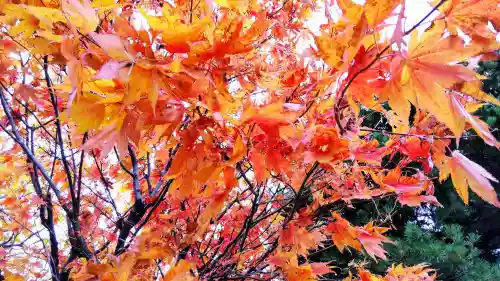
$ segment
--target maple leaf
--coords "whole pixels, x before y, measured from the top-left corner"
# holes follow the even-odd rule
[[[477,164],[473,162],[457,151],[454,150],[451,157],[439,156],[436,163],[440,168],[440,180],[443,181],[451,175],[452,181],[457,192],[464,202],[464,203],[468,204],[469,199],[468,188],[469,187],[481,198],[486,201],[495,206],[500,207],[500,202],[495,191],[490,182],[490,181],[498,182],[498,180],[492,176],[489,172]]]
[[[241,13],[244,12],[247,5],[248,4],[243,1],[233,0],[214,0],[215,3],[221,7],[231,9],[233,9]]]
[[[70,19],[71,19],[70,23],[75,24],[79,27],[82,26],[84,31],[88,33],[95,31],[95,30],[99,23],[99,20],[89,0],[83,0],[83,4],[78,0],[66,0],[62,2],[63,10],[68,14]],[[75,20],[79,21],[81,22],[75,22]]]
[[[92,38],[99,46],[105,50],[108,55],[115,59],[120,60],[129,61],[133,61],[133,57],[126,49],[124,43],[119,36],[111,34],[91,33]]]
[[[359,251],[361,250],[361,243],[357,239],[357,231],[348,221],[343,219],[339,214],[335,213],[333,214],[335,221],[330,223],[325,229],[327,233],[331,233],[333,241],[341,253],[347,245]]]
[[[127,84],[126,91],[123,101],[125,105],[129,105],[135,103],[140,100],[142,96],[147,96],[150,102],[151,102],[152,108],[156,107],[157,98],[158,94],[158,90],[156,82],[154,78],[155,76],[154,71],[137,66],[133,67]]]
[[[356,160],[370,164],[379,165],[381,164],[382,158],[386,153],[386,147],[379,147],[379,142],[376,140],[372,140],[370,141],[363,141],[357,144],[354,144],[358,147],[351,147],[352,154]]]
[[[388,228],[377,227],[373,226],[373,222],[371,222],[362,228],[357,229],[358,235],[357,233],[358,238],[366,252],[375,260],[377,256],[382,259],[386,259],[386,252],[381,246],[382,243],[393,243],[389,239],[382,235],[382,234],[390,229]]]
[[[380,96],[382,100],[388,99],[388,105],[390,106],[391,110],[386,114],[391,125],[395,133],[405,133],[410,130],[409,121],[410,114],[411,110],[411,105],[408,99],[404,95],[400,94],[401,84],[400,86],[401,77],[401,73],[396,73],[396,76],[390,80],[382,91]]]
[[[477,99],[481,101],[489,102],[498,106],[500,106],[500,101],[492,96],[485,93],[482,89],[482,82],[479,80],[473,80],[475,81],[465,82],[454,86],[453,89],[459,92]]]
[[[375,45],[373,45],[369,48],[365,48],[362,44],[354,57],[352,66],[349,69],[349,75],[345,81],[353,81],[349,86],[347,92],[352,99],[364,105],[369,108],[379,111],[384,111],[380,104],[374,97],[380,95],[387,83],[386,79],[381,76],[381,75],[389,65],[386,63],[381,63],[371,69],[360,71],[372,62],[377,53],[377,49]],[[355,75],[358,77],[354,80],[352,80]]]
[[[173,267],[172,269],[167,272],[164,278],[164,280],[168,281],[173,280],[182,280],[186,277],[190,275],[189,271],[192,267],[192,264],[184,260],[180,260],[178,264]],[[187,280],[191,279],[188,277]]]
[[[344,14],[346,21],[341,21],[331,25],[327,32],[323,31],[319,36],[314,36],[315,43],[318,49],[318,54],[327,64],[333,68],[341,68],[355,56],[367,31],[367,21],[364,15],[362,6],[356,4],[349,0],[343,0],[338,2],[340,8],[344,10]]]
[[[237,135],[236,139],[234,144],[232,157],[227,161],[227,164],[230,165],[236,164],[239,161],[246,155],[246,147],[240,135]]]
[[[376,26],[386,19],[397,6],[403,2],[402,0],[367,0],[364,6],[365,14],[367,19],[368,25],[372,28]]]
[[[413,31],[409,46],[408,55],[402,61],[400,76],[402,87],[395,84],[388,86],[391,93],[389,98],[393,97],[394,110],[405,119],[408,114],[408,108],[399,97],[395,103],[394,97],[400,93],[415,106],[431,113],[440,121],[447,125],[457,138],[462,134],[465,124],[465,120],[453,107],[449,95],[444,92],[457,83],[474,80],[477,76],[474,72],[461,65],[451,65],[450,63],[478,53],[478,50],[473,47],[463,47],[463,40],[455,36],[442,37],[443,25],[437,24],[424,33],[421,39],[417,41],[417,31]],[[441,52],[444,48],[446,52]]]
[[[169,52],[176,53],[188,53],[191,49],[189,43],[194,43],[202,40],[204,36],[204,32],[211,22],[209,17],[194,20],[192,23],[188,24],[184,23],[175,13],[175,11],[171,9],[169,5],[165,5],[163,8],[163,20],[156,17],[147,17],[148,22],[152,28],[162,32],[163,41],[166,45],[165,47]]]
[[[85,132],[91,129],[95,129],[99,128],[104,121],[105,117],[105,106],[101,104],[96,103],[96,100],[83,96],[78,99],[78,101],[72,105],[68,116],[64,115],[61,119],[68,118],[77,124],[77,132]],[[85,114],[88,112],[93,112],[94,115],[92,116]]]
[[[318,231],[310,231],[305,227],[298,227],[294,225],[296,224],[292,224],[282,231],[280,238],[280,244],[285,245],[291,245],[296,253],[300,255],[308,255],[308,250],[312,250],[317,248],[322,245],[320,243],[323,239],[323,235]]]
[[[433,271],[432,269],[428,268],[426,264],[420,264],[408,267],[404,267],[404,266],[400,264],[398,265],[392,265],[392,267],[387,270],[386,278],[392,278],[392,280],[400,280],[408,278],[416,278],[417,280],[430,281],[434,280],[437,275],[435,271],[434,274],[430,275]]]
[[[443,15],[437,19],[443,19],[446,23],[448,30],[454,35],[458,34],[459,29],[476,41],[488,43],[495,40],[495,33],[490,30],[487,25],[490,21],[496,28],[500,26],[500,8],[497,0],[454,0],[444,4],[440,9]]]
[[[404,193],[411,192],[417,192],[422,191],[425,187],[426,182],[425,178],[422,174],[416,175],[418,176],[412,177],[402,176],[400,167],[394,168],[396,169],[391,170],[384,176],[380,175],[379,177],[374,176],[373,178],[382,185],[382,187],[392,192]]]
[[[331,269],[324,263],[307,263],[298,265],[298,260],[296,255],[292,253],[288,252],[278,251],[277,254],[269,258],[269,263],[276,266],[280,267],[287,279],[297,281],[302,280],[313,281],[318,280],[318,275],[322,275],[331,272]]]
[[[347,139],[341,138],[337,132],[334,128],[328,128],[321,126],[317,126],[310,144],[310,149],[306,155],[306,159],[310,159],[311,163],[314,159],[315,160],[321,163],[327,163],[341,159],[344,159],[349,153],[349,143]]]
[[[489,130],[488,125],[483,121],[477,117],[473,116],[463,107],[461,103],[459,103],[454,95],[451,95],[450,97],[452,105],[455,109],[467,123],[469,123],[472,127],[477,133],[484,141],[486,143],[490,145],[495,147],[500,148],[500,143],[496,140],[495,136],[493,136]]]
[[[442,207],[442,206],[437,200],[435,196],[431,195],[417,195],[413,194],[409,193],[411,194],[403,194],[399,196],[398,197],[398,201],[403,205],[405,205],[414,207],[418,207],[419,206],[423,203],[429,203],[436,206]]]

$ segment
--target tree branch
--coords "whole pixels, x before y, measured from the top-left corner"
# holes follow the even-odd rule
[[[44,62],[43,66],[45,78],[51,101],[54,108],[56,131],[57,132],[56,136],[57,140],[55,141],[59,144],[59,148],[61,153],[61,159],[68,183],[68,187],[70,191],[71,198],[73,210],[73,215],[72,219],[77,221],[77,211],[78,205],[76,200],[76,196],[75,192],[73,179],[69,164],[66,158],[62,134],[61,124],[59,118],[59,111],[56,97],[52,88],[52,84],[48,70],[48,56],[44,56]]]
[[[132,165],[132,169],[133,189],[134,197],[136,201],[142,201],[143,199],[140,189],[140,185],[138,171],[139,173],[138,163],[135,152],[134,151],[131,145],[129,143],[128,147],[128,151],[131,158]]]
[[[78,216],[80,207],[81,193],[82,178],[84,162],[85,152],[85,150],[82,150],[81,153],[79,166],[78,179],[77,184],[78,182],[77,191],[77,208],[75,212],[78,212],[76,216]],[[86,132],[83,137],[82,143],[82,147],[84,146],[86,142],[88,137],[88,133]]]
[[[46,201],[46,205],[42,205],[40,208],[40,215],[43,226],[47,229],[49,233],[50,245],[50,260],[49,262],[53,281],[60,281],[59,268],[58,270],[59,264],[59,253],[58,243],[54,227],[54,223],[53,208],[52,203],[49,196]]]

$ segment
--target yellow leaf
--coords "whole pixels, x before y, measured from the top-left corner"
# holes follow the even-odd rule
[[[152,72],[151,70],[151,75],[149,80],[147,94],[153,110],[153,113],[156,114],[156,105],[158,98],[159,88],[158,81],[159,79],[158,74],[154,69]]]
[[[164,281],[179,280],[183,280],[182,276],[191,273],[188,273],[192,266],[190,263],[183,259],[181,259],[177,264],[166,273],[164,278],[163,279]]]
[[[263,76],[259,81],[260,86],[263,88],[265,88],[271,91],[274,90],[280,89],[281,87],[281,81],[276,76],[272,76],[270,75],[268,76]]]
[[[417,59],[424,62],[438,65],[447,64],[458,61],[462,61],[471,57],[477,55],[483,51],[483,47],[476,45],[465,45],[464,39],[458,36],[453,36],[443,37],[445,26],[443,22],[437,20],[434,25],[423,34],[419,40],[418,35],[418,30],[414,30],[411,35],[408,53],[409,57],[414,60]],[[475,72],[469,69],[469,73],[475,74],[471,77],[477,76]]]
[[[12,25],[14,25],[9,31],[10,35],[15,37],[23,33],[23,38],[27,38],[31,36],[38,28],[38,19],[27,11],[24,6],[11,4],[8,4],[3,7],[3,12],[7,15],[1,18],[1,22],[7,22],[12,21]],[[20,20],[16,25],[16,20]]]
[[[468,113],[473,113],[480,109],[481,108],[486,105],[486,103],[482,103],[470,102],[465,105],[465,108]]]
[[[483,91],[482,90],[482,82],[479,80],[473,80],[475,81],[465,82],[458,90],[461,92],[467,95],[482,101],[491,103],[500,106],[500,102],[499,100]]]
[[[31,36],[37,29],[38,28],[29,22],[30,21],[25,20],[23,21],[22,21],[17,25],[13,27],[9,30],[10,35],[15,36],[17,36],[21,34],[23,38],[27,38]]]
[[[117,35],[111,34],[103,34],[91,33],[91,37],[95,40],[98,45],[105,50],[108,55],[115,59],[119,61],[131,61],[133,60],[126,50],[121,40]]]
[[[9,273],[7,274],[6,272],[5,280],[3,281],[23,281],[25,280],[21,275]]]
[[[109,94],[111,95],[107,95],[104,97],[99,99],[96,103],[101,104],[109,104],[118,103],[122,101],[124,96],[122,95],[124,94]]]
[[[105,106],[101,104],[94,103],[82,96],[78,100],[78,101],[69,108],[69,117],[72,121],[76,123],[78,132],[82,133],[87,131],[91,129],[98,129],[105,118]]]
[[[92,262],[89,262],[85,264],[86,272],[87,273],[97,276],[107,272],[113,272],[114,268],[109,264],[96,264]]]
[[[443,153],[435,153],[433,156],[433,160],[435,165],[436,165],[439,170],[439,181],[442,182],[448,178],[450,176],[451,172],[450,166],[448,164],[450,157],[448,157]]]
[[[171,249],[167,248],[163,248],[159,246],[156,246],[151,248],[144,250],[140,252],[139,259],[150,259],[148,260],[155,259],[161,259],[170,258],[173,256],[173,252]]]
[[[64,36],[55,34],[50,31],[46,30],[41,30],[37,31],[37,34],[47,39],[51,42],[55,42],[60,43],[63,39],[63,37]]]
[[[40,20],[40,26],[41,26],[45,29],[51,30],[53,24],[60,21],[62,22],[66,22],[66,19],[62,13],[61,10],[57,9],[50,8],[37,6],[26,6],[26,11],[34,16]]]
[[[478,118],[470,114],[458,101],[454,95],[450,95],[450,99],[452,104],[452,107],[457,111],[461,118],[462,118],[469,123],[481,138],[489,145],[497,147],[500,147],[500,143],[498,143],[494,135],[490,132],[487,124]]]
[[[203,38],[205,28],[207,28],[211,21],[209,17],[205,17],[202,19],[194,21],[192,24],[183,24],[177,16],[166,16],[164,21],[150,17],[148,17],[148,21],[153,29],[159,30],[163,31],[162,39],[166,44],[166,49],[172,53],[185,53],[189,51],[191,47],[189,43],[198,41]]]
[[[248,1],[236,0],[215,0],[214,2],[221,7],[235,10],[241,13],[243,13],[246,9],[247,4],[248,6]]]
[[[472,38],[473,41],[477,41],[481,43],[495,41],[495,32],[487,26],[490,21],[496,28],[500,23],[500,8],[498,4],[498,0],[491,0],[469,1],[462,0],[460,1],[446,1],[440,9],[440,11],[446,23],[448,31],[452,34],[458,34],[458,29]]]
[[[386,19],[391,13],[395,8],[397,6],[403,1],[401,0],[367,0],[365,4],[365,15],[367,19],[368,25],[372,28],[376,26]]]
[[[214,163],[209,163],[209,164],[198,171],[195,176],[194,179],[195,180],[201,185],[205,184],[206,182],[212,178],[212,177],[218,169],[220,173],[220,170],[218,166]]]
[[[99,19],[98,19],[90,1],[88,0],[83,0],[83,4],[78,0],[66,0],[62,2],[63,10],[68,13],[71,24],[77,27],[82,27],[86,33],[91,33],[95,30],[99,23]]]
[[[352,0],[337,0],[337,3],[342,11],[342,16],[349,22],[353,23],[359,20],[359,19],[362,15],[363,11],[363,7],[362,6],[357,4]]]
[[[59,47],[57,45],[53,44],[48,40],[42,37],[38,37],[34,38],[31,38],[27,39],[27,43],[32,47],[31,51],[37,54],[42,54],[42,55],[54,53],[58,52]]]
[[[462,169],[458,168],[459,169],[455,168],[455,169],[451,168],[450,171],[453,184],[458,194],[467,206],[469,201],[468,186],[467,181]],[[454,165],[453,159],[449,161],[451,161],[452,165]]]
[[[483,140],[486,144],[499,148],[500,148],[500,144],[496,139],[494,135],[489,131],[489,128],[487,124],[483,121],[477,117],[469,114],[468,117],[468,123],[472,126],[475,131]]]
[[[242,139],[242,138],[238,133],[233,149],[233,151],[231,159],[226,162],[227,165],[233,165],[240,161],[246,154],[246,146]]]
[[[349,14],[349,22],[344,22],[342,21],[334,24],[329,28],[330,32],[324,32],[319,36],[314,36],[315,42],[318,48],[318,52],[321,58],[330,66],[334,68],[341,68],[341,66],[347,67],[348,63],[354,58],[366,34],[367,30],[366,18],[357,12],[355,11],[353,15]],[[362,13],[362,6],[355,6],[360,8]],[[348,11],[352,11],[350,7]]]
[[[177,57],[176,57],[169,66],[170,71],[175,72],[173,73],[178,73],[180,71],[181,67],[180,59]]]
[[[455,39],[449,37],[441,40],[443,25],[438,25],[425,32],[421,39],[417,39],[417,31],[413,31],[407,58],[403,64],[401,71],[402,93],[417,109],[422,109],[434,115],[439,121],[444,123],[453,133],[457,137],[461,136],[465,127],[465,117],[454,105],[449,95],[445,92],[454,85],[461,82],[475,79],[475,72],[461,65],[449,65],[454,61],[463,58],[468,51],[465,51],[463,45],[457,43]],[[400,93],[396,92],[391,97]]]
[[[117,272],[116,281],[128,281],[132,268],[135,264],[137,260],[135,253],[131,252],[126,252],[120,256],[119,259],[119,263],[117,268]]]
[[[468,186],[480,197],[484,200],[497,207],[500,207],[500,202],[495,191],[490,182],[490,181],[499,182],[496,178],[483,168],[476,163],[471,161],[459,152],[458,151],[454,151],[451,158],[447,162],[454,186],[460,196],[467,205],[468,201]]]
[[[167,176],[166,174],[166,179],[170,179],[175,178],[183,173],[185,169],[188,160],[192,151],[182,147],[176,154],[171,167],[169,170]]]
[[[95,8],[101,8],[110,6],[115,5],[115,0],[96,0],[92,1],[92,6]]]
[[[249,44],[257,39],[262,36],[272,23],[272,21],[267,19],[267,16],[265,12],[261,12],[263,13],[260,13],[244,35],[237,40],[245,44]]]
[[[132,72],[129,78],[128,84],[127,85],[126,94],[123,100],[124,105],[129,105],[135,103],[140,100],[142,95],[150,95],[150,90],[153,84],[151,80],[152,72],[140,67],[136,66],[132,68]]]
[[[390,112],[391,116],[388,118],[394,132],[400,133],[404,133],[408,132],[409,128],[409,119],[411,108],[411,106],[407,98],[399,92],[399,88],[396,78],[395,80],[390,81],[384,90],[384,94],[389,96],[389,101],[388,103],[392,110]]]
[[[317,46],[320,54],[322,58],[329,66],[333,67],[337,67],[342,64],[343,54],[345,49],[343,44],[336,38],[332,38],[327,34],[321,34],[323,35],[313,37]]]

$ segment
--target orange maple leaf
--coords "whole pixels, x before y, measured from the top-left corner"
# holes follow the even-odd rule
[[[483,168],[474,162],[473,162],[457,151],[453,151],[452,157],[441,156],[438,158],[436,163],[440,169],[440,179],[441,181],[451,176],[452,181],[457,192],[464,202],[464,203],[468,204],[469,199],[468,188],[469,187],[480,197],[491,204],[497,207],[500,207],[500,202],[498,199],[497,194],[489,181],[498,182],[496,178]]]
[[[445,19],[448,30],[454,35],[458,34],[459,29],[476,41],[484,43],[489,43],[495,40],[495,33],[488,28],[488,23],[491,22],[496,28],[500,27],[500,8],[497,0],[455,0],[446,2],[440,9],[442,16],[437,19]],[[436,3],[439,2],[435,0]]]

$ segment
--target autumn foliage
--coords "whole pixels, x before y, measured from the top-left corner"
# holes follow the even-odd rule
[[[109,0],[2,0],[0,7],[0,95],[2,107],[0,114],[0,276],[10,281],[25,280],[81,281],[174,280],[318,280],[325,274],[335,276],[335,263],[309,263],[307,255],[327,245],[335,245],[341,251],[364,251],[369,259],[384,259],[390,220],[355,226],[342,217],[342,208],[349,208],[351,202],[394,196],[402,205],[439,204],[434,195],[433,180],[438,169],[441,182],[450,177],[459,195],[467,205],[470,190],[486,201],[500,208],[500,203],[490,181],[497,181],[489,172],[459,153],[461,137],[480,137],[490,146],[500,147],[485,122],[472,114],[485,103],[500,104],[481,90],[481,78],[467,62],[490,59],[499,45],[495,39],[500,22],[499,0],[467,0],[431,1],[427,14],[408,27],[407,0],[368,0],[364,1],[232,0],[119,1]],[[345,279],[362,281],[435,280],[435,273],[423,265],[408,267],[394,265],[385,276],[372,275],[357,263]],[[364,126],[366,112],[380,112],[390,125],[390,130]],[[317,31],[309,26],[316,16],[324,20]],[[374,135],[387,136],[383,142]]]

